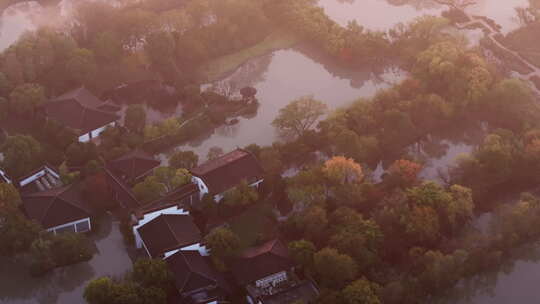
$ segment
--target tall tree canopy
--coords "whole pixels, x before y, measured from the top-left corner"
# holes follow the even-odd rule
[[[327,106],[322,102],[316,99],[312,96],[305,96],[295,100],[280,110],[278,115],[272,124],[281,134],[287,137],[299,137],[312,128],[315,124],[327,111]]]

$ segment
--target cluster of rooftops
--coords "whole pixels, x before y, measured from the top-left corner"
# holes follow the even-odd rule
[[[133,151],[119,158],[106,163],[104,169],[109,194],[129,216],[136,247],[150,258],[164,259],[174,275],[179,299],[174,303],[223,303],[238,287],[246,291],[248,302],[265,304],[290,303],[300,299],[307,303],[313,302],[319,292],[311,280],[300,279],[295,270],[295,264],[289,256],[287,247],[277,239],[247,250],[227,263],[231,271],[227,274],[217,271],[210,260],[210,253],[203,240],[203,234],[192,216],[190,211],[199,209],[202,196],[210,194],[218,204],[225,193],[246,180],[251,187],[258,187],[263,181],[264,172],[254,155],[247,150],[237,149],[218,158],[191,169],[192,181],[170,192],[158,200],[148,203],[140,203],[131,190],[134,185],[153,173],[162,164],[150,155],[140,150]],[[64,186],[57,171],[53,166],[45,165],[15,181],[0,169],[0,182],[12,183],[21,191],[22,208],[27,217],[40,223],[44,229],[56,234],[68,231],[80,233],[91,231],[95,207],[85,198],[82,181]]]

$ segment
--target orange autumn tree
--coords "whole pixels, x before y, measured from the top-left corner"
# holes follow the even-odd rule
[[[323,168],[323,171],[326,177],[331,181],[336,184],[346,184],[361,183],[364,177],[363,171],[361,165],[357,163],[351,158],[346,158],[342,156],[336,156],[326,161]]]
[[[418,175],[422,169],[422,165],[412,161],[401,159],[402,160],[397,160],[392,164],[388,170],[388,173],[393,177],[399,179],[406,184],[413,184],[417,179]]]

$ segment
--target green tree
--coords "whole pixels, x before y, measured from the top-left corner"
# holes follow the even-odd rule
[[[370,281],[363,277],[362,278],[353,282],[343,289],[343,299],[346,304],[381,304],[378,294],[381,289],[380,285],[376,283]]]
[[[209,160],[213,160],[218,158],[224,154],[224,152],[222,148],[218,147],[211,147],[208,152],[207,155],[207,159]]]
[[[210,250],[211,255],[219,259],[221,259],[233,256],[238,250],[240,246],[240,240],[238,236],[231,230],[227,228],[216,228],[205,237],[205,242],[208,246]]]
[[[225,203],[230,206],[246,206],[250,205],[254,203],[259,200],[259,195],[256,189],[248,184],[244,179],[239,185],[225,193],[224,196]]]
[[[12,184],[4,183],[0,183],[0,210],[10,207],[10,208],[14,208],[18,207],[21,203],[21,200],[20,195],[18,191]]]
[[[53,257],[52,250],[53,242],[46,238],[36,238],[32,243],[29,249],[30,263],[30,272],[36,276],[41,275],[56,267],[56,263]]]
[[[354,279],[356,276],[358,267],[355,261],[349,256],[345,254],[340,254],[336,249],[330,248],[325,248],[314,254],[314,263],[315,269],[321,280],[325,285],[338,287],[343,285],[347,281]]]
[[[346,207],[340,207],[331,217],[333,225],[331,226],[335,231],[331,237],[329,243],[332,247],[338,249],[339,252],[347,254],[352,257],[357,261],[360,268],[364,269],[373,265],[378,260],[379,256],[378,251],[383,241],[383,234],[380,228],[374,221],[363,219],[361,215]]]
[[[150,202],[158,199],[167,192],[166,186],[162,183],[154,176],[148,176],[144,181],[137,184],[133,187],[133,191],[137,199],[142,202]]]
[[[37,107],[45,102],[46,98],[44,88],[37,84],[28,83],[17,86],[11,93],[10,96],[10,107],[16,114],[21,115],[34,115]]]
[[[160,259],[139,259],[134,263],[133,270],[133,280],[145,287],[167,288],[172,281],[172,275],[165,261]]]
[[[436,241],[440,234],[440,224],[437,212],[431,206],[416,206],[409,209],[401,218],[401,223],[405,226],[406,232],[413,241],[424,243],[428,243]]]
[[[488,93],[482,105],[483,109],[488,112],[487,119],[501,127],[508,128],[514,130],[519,130],[537,119],[538,115],[538,110],[533,93],[526,82],[518,79],[504,79],[495,85],[493,89]]]
[[[338,185],[349,184],[353,183],[358,184],[362,182],[364,176],[362,171],[362,167],[352,159],[348,159],[344,157],[340,156],[335,156],[325,162],[323,169],[326,177],[333,183]]]
[[[18,85],[23,83],[24,81],[23,67],[15,52],[13,51],[8,51],[5,55],[5,61],[3,66],[3,70],[9,81],[14,85]]]
[[[0,248],[0,256],[13,256],[28,250],[33,241],[38,237],[41,227],[34,222],[29,221],[22,213],[18,207],[18,202],[17,195],[13,196],[13,190],[8,190],[4,192],[5,200],[0,200],[0,241],[3,245]],[[12,185],[7,186],[1,186],[9,188]]]
[[[4,154],[4,159],[2,163],[10,175],[14,177],[18,177],[26,174],[37,167],[40,164],[42,151],[41,146],[33,137],[25,135],[16,135],[14,136],[9,136],[6,140],[1,149]]]
[[[67,148],[66,153],[66,161],[69,166],[77,167],[81,167],[87,164],[89,161],[98,159],[98,154],[97,147],[93,142],[84,143],[78,142],[74,142]]]
[[[161,31],[150,34],[146,38],[146,42],[145,49],[147,53],[151,63],[161,72],[165,72],[169,71],[176,72],[175,61],[173,60],[175,52],[176,47],[174,37],[168,32]]]
[[[301,137],[304,133],[312,128],[315,124],[327,111],[327,107],[324,103],[313,98],[313,96],[305,96],[291,102],[290,104],[280,110],[279,114],[272,124],[284,137]]]
[[[66,72],[74,82],[78,85],[92,85],[95,81],[95,76],[97,72],[97,67],[94,56],[93,52],[91,50],[80,48],[75,50],[66,63]]]
[[[450,187],[450,193],[452,196],[452,200],[444,207],[448,221],[450,226],[453,230],[463,226],[465,224],[470,223],[473,218],[474,214],[474,210],[475,206],[473,201],[472,190],[462,186],[458,185],[454,185]]]
[[[173,168],[179,169],[183,168],[186,169],[190,169],[197,166],[199,159],[198,155],[196,154],[192,151],[176,151],[171,157],[169,160],[169,165]]]
[[[115,290],[114,282],[110,278],[106,277],[100,277],[89,282],[84,291],[83,296],[86,301],[90,304],[112,304],[111,299],[113,299],[115,294]]]
[[[302,215],[300,222],[304,232],[307,237],[313,240],[318,240],[323,237],[326,230],[328,224],[327,213],[323,207],[315,205],[308,208]]]
[[[146,112],[143,106],[139,104],[129,105],[126,111],[125,121],[125,125],[130,131],[138,133],[142,133],[145,127],[146,123]]]
[[[296,263],[303,266],[307,271],[313,268],[314,259],[314,255],[316,251],[316,247],[312,242],[305,240],[294,241],[289,243],[288,248],[292,258],[294,259]]]
[[[326,190],[324,178],[324,175],[321,170],[313,169],[311,170],[305,170],[300,172],[295,176],[288,180],[287,193],[289,200],[294,204],[297,210],[303,210],[309,206],[324,203],[326,200]]]
[[[154,170],[154,176],[156,177],[157,181],[163,184],[168,192],[172,191],[181,186],[191,182],[191,175],[187,169],[177,169],[169,167],[160,167]]]
[[[92,250],[89,246],[89,242],[84,234],[76,233],[63,233],[52,236],[52,252],[55,263],[59,266],[68,265],[84,261],[90,260],[93,254]]]
[[[440,251],[432,251],[430,250],[422,254],[416,254],[414,248],[411,253],[417,265],[418,278],[421,287],[425,293],[436,294],[446,290],[457,283],[463,276],[465,268],[464,268],[468,255],[466,251],[460,249],[448,254],[441,253]]]
[[[3,97],[0,97],[0,120],[6,120],[9,114],[9,101]]]
[[[96,58],[101,61],[108,63],[112,63],[116,60],[119,60],[122,56],[123,52],[122,43],[116,33],[112,31],[106,31],[98,34],[94,41],[92,49],[95,51]]]

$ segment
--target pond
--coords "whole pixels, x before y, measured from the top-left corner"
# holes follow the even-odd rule
[[[72,304],[84,302],[82,296],[85,286],[91,279],[102,276],[122,276],[126,271],[131,270],[132,266],[131,260],[127,253],[119,227],[119,223],[115,221],[109,216],[101,221],[98,233],[92,234],[91,239],[96,244],[97,252],[90,261],[57,269],[42,277],[36,278],[32,277],[26,272],[26,268],[20,262],[0,259],[0,303],[5,304]]]
[[[319,0],[319,5],[324,8],[327,15],[340,24],[345,26],[350,21],[355,20],[361,25],[370,30],[387,30],[399,23],[407,23],[422,15],[433,15],[438,16],[448,8],[431,0]],[[485,16],[496,21],[502,28],[502,33],[507,33],[518,28],[520,26],[516,16],[515,7],[527,7],[529,4],[528,0],[477,0],[475,5],[467,7],[467,12],[474,15]]]
[[[422,15],[439,15],[447,8],[429,0],[425,1],[375,0],[319,0],[319,4],[325,11],[327,15],[342,26],[346,26],[348,22],[354,20],[360,25],[371,30],[387,30],[399,23],[407,23]]]
[[[188,144],[175,148],[185,150],[194,150],[203,161],[210,147],[219,146],[226,151],[252,144],[267,145],[278,139],[271,124],[281,108],[294,99],[306,95],[311,95],[325,102],[332,109],[342,107],[361,97],[370,97],[380,90],[400,81],[407,74],[390,64],[382,67],[367,67],[359,71],[348,70],[333,65],[315,52],[305,47],[298,47],[293,49],[279,50],[249,61],[231,75],[220,81],[233,83],[238,87],[250,85],[257,88],[260,106],[255,117],[240,117],[237,125],[220,127],[216,131]],[[116,224],[112,224],[110,233],[105,237],[96,241],[100,253],[89,262],[61,269],[44,278],[38,279],[30,278],[20,271],[20,265],[0,260],[0,302],[11,304],[36,303],[80,303],[83,286],[92,278],[106,274],[122,274],[131,267],[131,262],[126,253]],[[409,22],[422,15],[440,15],[446,8],[428,0],[320,0],[319,4],[332,19],[345,26],[352,19],[370,30],[387,30],[401,22]],[[519,257],[508,271],[496,275],[497,280],[487,289],[478,287],[469,297],[470,301],[456,302],[481,304],[494,303],[537,303],[540,296],[536,287],[540,274],[540,263]],[[40,25],[45,9],[34,1],[15,5],[5,10],[0,20],[0,49],[4,49],[12,43],[26,30],[31,30]],[[466,9],[469,13],[493,19],[502,26],[502,31],[506,33],[519,27],[514,8],[528,5],[528,0],[478,0],[476,4]],[[423,153],[426,163],[422,174],[423,178],[439,180],[438,172],[452,163],[457,155],[471,151],[475,146],[474,141],[442,140],[433,152]],[[174,114],[181,109],[172,109],[166,113],[157,111],[149,113],[149,120],[154,121]],[[63,15],[70,4],[71,0],[64,0],[60,6]],[[159,155],[165,160],[174,149]],[[478,40],[479,31],[468,33]],[[9,277],[1,276],[7,273]]]
[[[404,78],[405,73],[399,69],[389,66],[382,68],[366,68],[360,71],[351,71],[335,67],[312,54],[312,50],[300,47],[286,50],[280,50],[252,60],[245,64],[232,75],[221,81],[232,82],[238,87],[249,86],[255,87],[258,91],[257,97],[260,104],[257,116],[248,118],[240,117],[237,124],[230,126],[222,126],[213,133],[191,143],[175,148],[183,150],[194,150],[203,160],[211,146],[218,146],[227,151],[254,143],[261,145],[269,145],[277,139],[275,130],[271,123],[278,114],[279,110],[296,98],[307,95],[311,95],[327,104],[331,110],[344,106],[361,97],[373,96],[377,90],[388,87]],[[166,159],[174,150],[161,155],[161,159]]]
[[[529,0],[477,0],[475,5],[473,5],[467,8],[467,12],[474,15],[485,16],[496,21],[502,28],[501,31],[505,34],[520,27],[516,14],[515,8],[520,7],[529,7]]]

